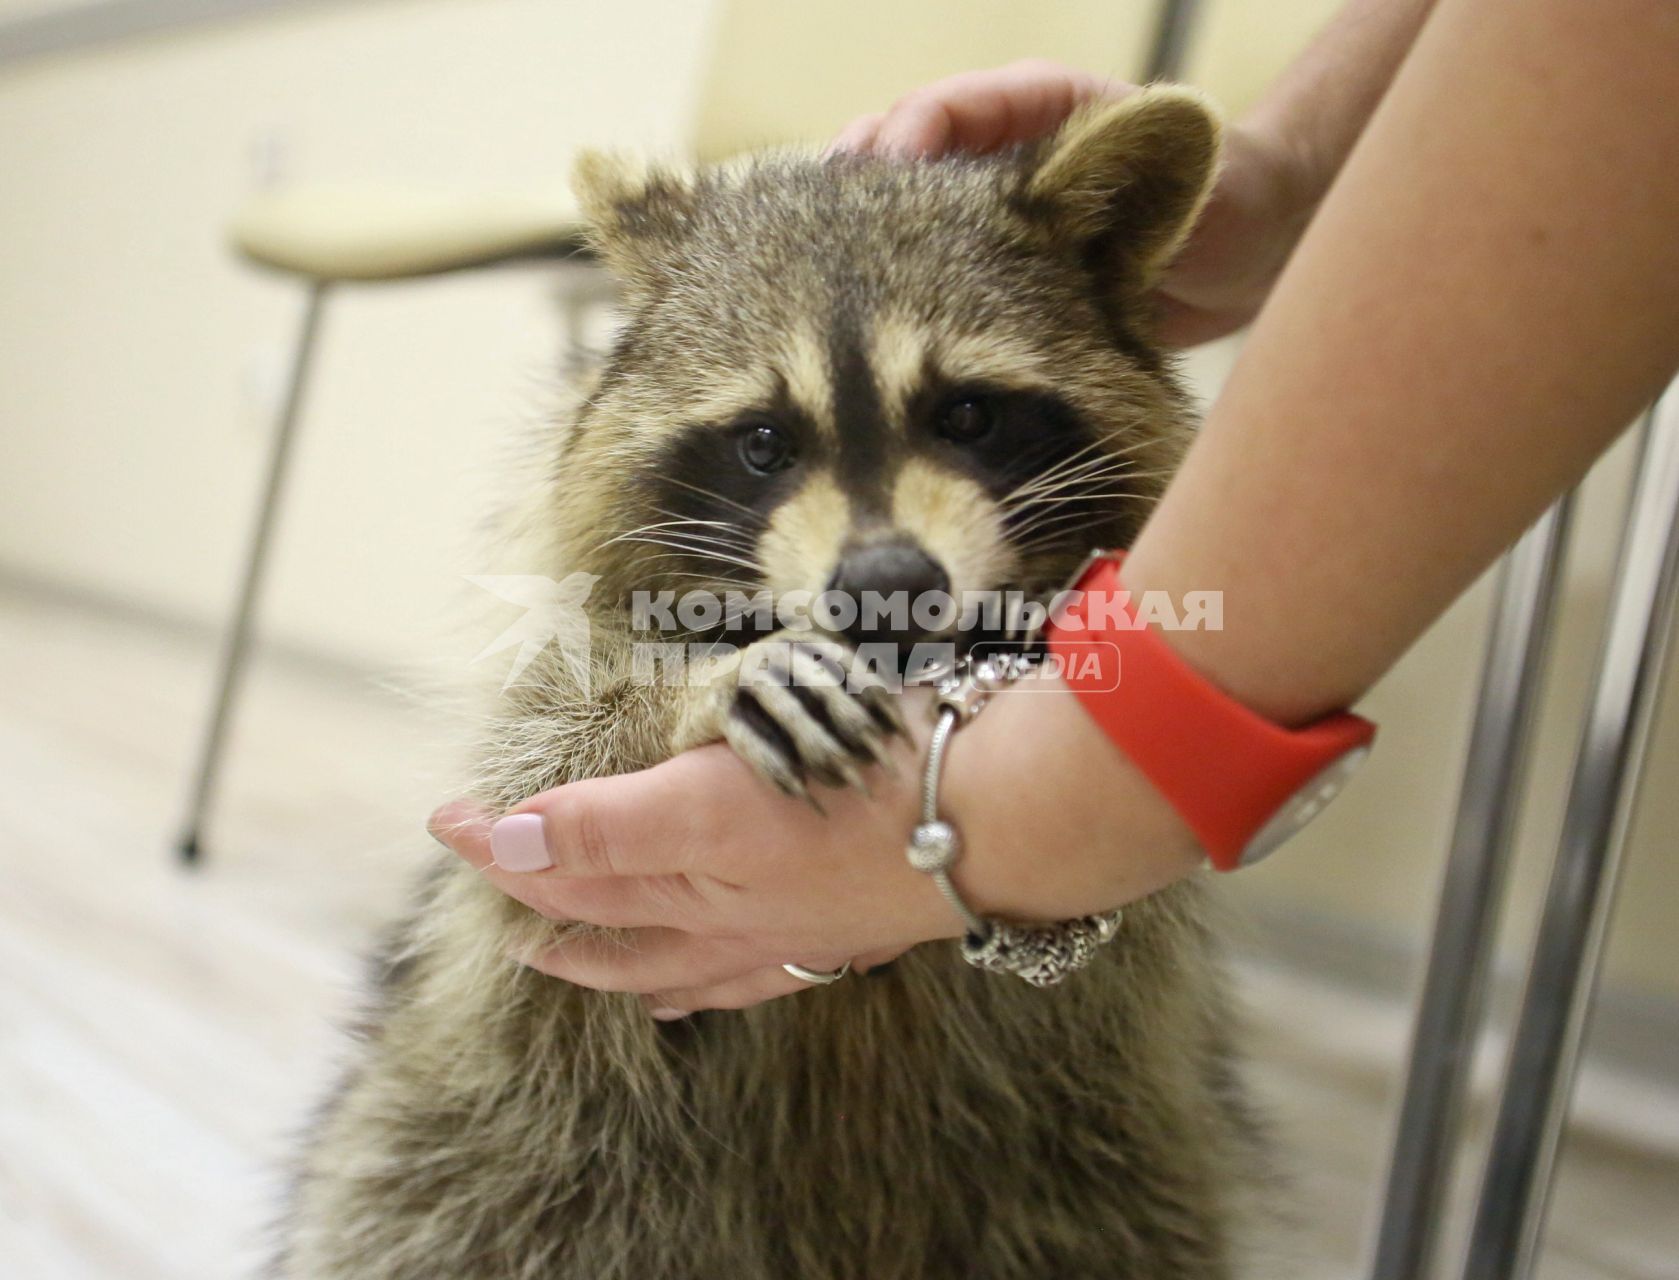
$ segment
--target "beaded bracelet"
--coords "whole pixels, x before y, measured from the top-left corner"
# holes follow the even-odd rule
[[[964,900],[949,874],[963,852],[960,835],[953,824],[939,815],[938,800],[944,757],[955,730],[973,719],[994,694],[1029,670],[1031,659],[1010,652],[975,660],[966,657],[936,685],[935,721],[922,780],[921,818],[906,847],[906,858],[913,869],[929,875],[966,926],[960,949],[968,964],[991,972],[1011,973],[1040,988],[1055,985],[1094,960],[1098,948],[1116,936],[1122,914],[1119,909],[1060,922],[1040,924],[1014,922],[978,915]]]

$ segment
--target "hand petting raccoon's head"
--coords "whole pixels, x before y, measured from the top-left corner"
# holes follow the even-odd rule
[[[689,175],[639,173],[592,155],[579,164],[578,184],[599,252],[624,287],[625,323],[568,445],[568,490],[581,483],[596,550],[586,567],[609,576],[613,590],[675,588],[947,592],[1053,589],[1092,546],[1127,545],[1182,447],[1187,404],[1151,335],[1148,292],[1195,219],[1216,170],[1220,126],[1201,98],[1178,88],[1153,88],[1083,111],[1046,142],[1001,156],[914,162],[848,155],[767,157]]]

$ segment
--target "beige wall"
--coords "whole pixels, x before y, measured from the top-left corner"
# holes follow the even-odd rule
[[[1212,90],[1229,112],[1235,115],[1255,103],[1276,74],[1341,6],[1344,0],[1286,0],[1280,4],[1260,0],[1203,0],[1202,13],[1187,60],[1185,77]]]
[[[563,183],[573,151],[588,142],[671,149],[684,135],[710,6],[678,0],[556,4],[551,0],[407,0],[304,8],[294,16],[228,23],[194,35],[135,41],[0,72],[0,486],[0,562],[200,619],[216,616],[230,592],[265,449],[271,388],[301,308],[298,286],[238,266],[221,245],[222,222],[257,185],[265,148],[294,179],[349,180],[371,177],[446,189]],[[463,572],[495,571],[468,552],[496,440],[544,413],[559,345],[548,273],[522,271],[345,291],[330,310],[265,613],[270,634],[367,663],[405,662],[423,654]]]
[[[380,178],[446,188],[548,185],[561,180],[578,145],[607,143],[672,151],[690,135],[718,7],[703,0],[392,0],[325,6],[0,70],[0,566],[207,622],[225,607],[264,451],[271,388],[300,307],[297,287],[235,266],[219,245],[222,221],[272,168],[298,179]],[[473,524],[494,493],[497,441],[542,417],[554,383],[553,275],[528,269],[345,292],[331,311],[264,614],[267,634],[387,672],[436,658],[458,664],[489,637],[455,628],[463,574],[518,570],[477,552]],[[1383,728],[1382,748],[1359,783],[1300,844],[1235,884],[1238,894],[1321,913],[1380,935],[1417,937],[1430,912],[1480,654],[1486,604],[1484,584],[1438,625],[1370,699]],[[1594,482],[1583,520],[1524,854],[1511,942],[1521,942],[1560,805],[1604,584],[1624,456]],[[757,58],[739,55],[705,117],[719,135],[738,130],[752,64],[775,67],[758,92],[794,93],[801,80],[873,101],[964,61],[924,13],[872,60],[873,7],[820,5],[828,63],[774,42]],[[1661,734],[1614,948],[1612,978],[1624,984],[1679,993],[1667,942],[1679,916],[1672,779],[1679,734]],[[997,25],[1029,7],[974,0],[948,32],[968,32],[984,60],[1025,52],[1079,57],[1090,68],[1122,75],[1140,54],[1152,4],[1079,0],[1056,9],[1056,23]],[[1232,105],[1248,103],[1334,1],[1214,0],[1190,72]],[[846,100],[777,118],[787,131],[814,128],[865,102]],[[1201,352],[1192,364],[1203,388],[1215,387],[1231,350]],[[1067,14],[1102,28],[1086,43]]]

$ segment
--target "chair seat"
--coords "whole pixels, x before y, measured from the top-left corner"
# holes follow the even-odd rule
[[[233,246],[248,259],[265,266],[318,281],[368,281],[400,279],[444,273],[522,257],[566,256],[583,251],[583,225],[575,204],[564,196],[445,194],[383,187],[301,187],[255,198],[235,215],[228,229]]]

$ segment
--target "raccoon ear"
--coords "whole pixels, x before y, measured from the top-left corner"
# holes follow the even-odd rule
[[[1079,248],[1101,269],[1119,274],[1121,283],[1147,289],[1188,235],[1216,176],[1222,130],[1218,111],[1200,94],[1181,86],[1150,86],[1117,101],[1094,106],[1072,117],[1038,154],[1025,177],[1021,200],[1029,220],[1046,230],[1053,240]]]
[[[618,154],[584,150],[578,157],[573,167],[572,186],[590,229],[589,241],[611,270],[629,287],[652,287],[663,273],[677,247],[686,236],[697,194],[691,177],[672,171],[650,167]]]

